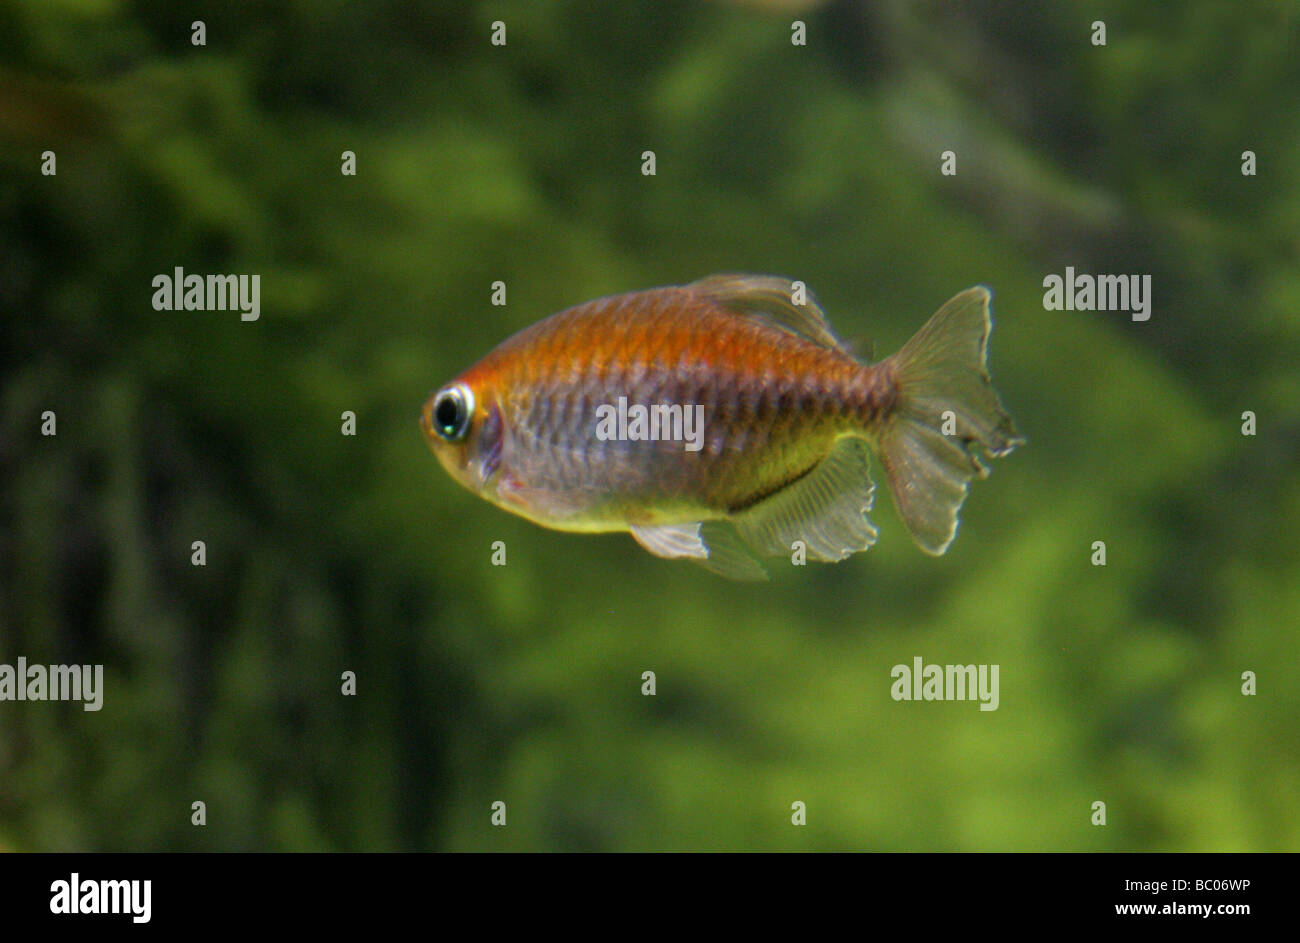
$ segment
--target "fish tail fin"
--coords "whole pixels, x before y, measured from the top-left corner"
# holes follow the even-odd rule
[[[916,542],[927,554],[943,554],[956,534],[959,513],[971,479],[988,475],[978,453],[998,458],[1023,443],[992,385],[986,366],[987,345],[991,327],[988,290],[981,286],[962,292],[944,304],[899,352],[881,363],[893,381],[893,401],[876,431],[877,452],[886,472],[898,512]]]

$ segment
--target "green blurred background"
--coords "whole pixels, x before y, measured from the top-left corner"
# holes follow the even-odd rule
[[[1295,850],[1300,847],[1300,544],[1300,64],[1292,2],[911,3],[223,2],[48,0],[0,7],[0,662],[104,663],[105,706],[0,702],[0,848],[23,850],[818,849],[937,850]],[[693,280],[718,270],[775,273],[807,281],[841,333],[890,354],[951,294],[978,282],[994,289],[993,377],[1029,442],[973,489],[954,548],[933,560],[912,546],[887,499],[878,503],[879,546],[838,566],[781,567],[770,584],[738,584],[645,554],[629,537],[551,533],[494,509],[453,484],[429,453],[415,422],[425,396],[509,334],[556,309],[608,293]],[[1000,664],[1001,707],[891,701],[890,668],[920,655],[928,662]],[[1153,316],[1044,311],[1042,278],[1065,268],[1153,275]],[[263,314],[153,311],[151,278],[174,269],[260,274]],[[508,827],[488,824],[492,801],[507,802]],[[58,437],[40,436],[42,411],[57,412]],[[506,541],[508,566],[490,566],[492,541]],[[1091,566],[1093,540],[1107,541],[1108,566]],[[489,304],[496,279],[508,283],[508,307]],[[357,412],[358,435],[340,435],[342,411]],[[44,150],[57,152],[57,177],[38,172]],[[190,825],[192,801],[207,803],[207,827]],[[791,45],[793,19],[807,22],[807,47]],[[1242,151],[1257,152],[1258,176],[1241,175]],[[1258,414],[1258,436],[1241,435],[1242,411]],[[196,539],[207,542],[207,567],[189,565]],[[643,150],[656,151],[657,176],[640,175]],[[357,697],[340,695],[345,670],[358,673]],[[793,801],[807,803],[807,827],[790,825]],[[357,176],[340,175],[342,151],[356,152]],[[488,42],[494,20],[507,23],[506,47]],[[657,696],[640,695],[644,670],[657,672]],[[1241,695],[1245,670],[1258,672],[1258,696]],[[1107,46],[1092,45],[1092,20],[1106,21]],[[208,45],[191,46],[191,21],[202,19]],[[1095,800],[1107,802],[1108,825],[1089,823]],[[951,148],[958,175],[938,173]]]

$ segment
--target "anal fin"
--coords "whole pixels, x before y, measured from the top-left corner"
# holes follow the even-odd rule
[[[873,505],[874,487],[869,475],[869,448],[863,439],[845,436],[835,444],[828,455],[808,473],[786,487],[735,516],[732,520],[741,538],[762,555],[791,556],[795,540],[804,542],[808,559],[826,562],[838,561],[874,545],[878,531],[865,515]]]

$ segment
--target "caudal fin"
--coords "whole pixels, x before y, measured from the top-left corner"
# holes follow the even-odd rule
[[[1002,457],[1023,442],[993,389],[986,365],[987,343],[991,328],[988,290],[981,286],[964,291],[943,305],[899,352],[886,360],[896,386],[896,401],[883,422],[878,439],[880,460],[885,469],[897,509],[917,544],[929,554],[943,554],[955,536],[959,513],[971,479],[988,475],[979,455]]]

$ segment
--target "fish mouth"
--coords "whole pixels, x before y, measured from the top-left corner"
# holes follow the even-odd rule
[[[432,443],[434,439],[434,433],[430,421],[428,404],[420,409],[419,422],[419,426],[423,435],[428,442]]]

